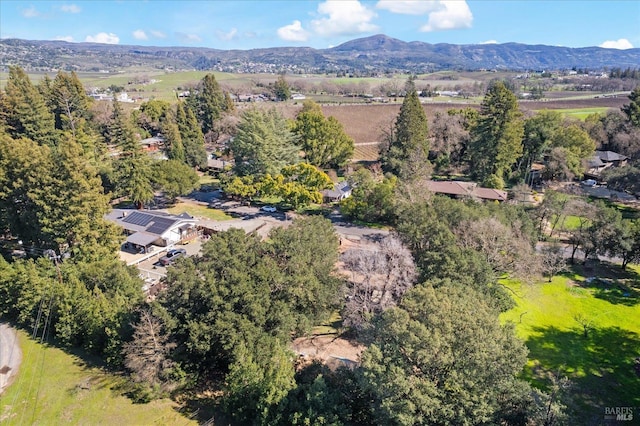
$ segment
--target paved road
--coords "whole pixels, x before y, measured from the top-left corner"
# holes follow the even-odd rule
[[[272,226],[266,226],[261,229],[261,234],[268,232],[274,226],[287,226],[288,221],[286,216],[281,212],[268,213],[263,211],[258,207],[243,205],[239,202],[235,201],[228,201],[222,198],[222,194],[219,190],[209,192],[195,192],[188,197],[184,197],[184,201],[194,202],[194,200],[200,204],[207,205],[211,205],[239,218],[244,221],[262,221]],[[389,234],[388,230],[377,229],[353,224],[347,221],[335,210],[328,218],[332,223],[337,233],[346,237],[350,237],[370,239],[376,240]],[[220,226],[224,226],[225,222],[220,222]],[[231,221],[225,221],[232,226]]]
[[[16,332],[5,323],[0,323],[0,396],[6,388],[10,385],[17,372],[22,359],[22,353],[18,344]]]

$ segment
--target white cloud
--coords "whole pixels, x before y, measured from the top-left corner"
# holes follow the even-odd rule
[[[464,28],[470,28],[473,20],[472,14],[466,1],[453,1],[447,0],[440,3],[444,6],[444,8],[430,13],[428,21],[425,25],[420,28],[420,31],[426,32]]]
[[[112,33],[101,32],[93,36],[88,34],[85,39],[86,42],[100,43],[109,44],[118,44],[120,40],[116,34]]]
[[[148,40],[148,37],[145,31],[139,29],[134,31],[133,32],[132,34],[134,38],[138,40]]]
[[[328,15],[328,17],[319,18],[311,21],[311,26],[314,32],[320,36],[351,35],[377,31],[379,27],[371,22],[377,15],[376,13],[362,4],[358,1],[335,1],[327,0],[319,5],[317,10],[320,15]]]
[[[400,14],[417,15],[421,15],[444,9],[444,6],[440,0],[381,0],[376,4],[376,8],[391,11],[389,12]]]
[[[200,42],[202,41],[201,37],[196,34],[189,34],[180,32],[176,32],[175,34],[181,42],[188,43],[195,43]]]
[[[479,43],[481,44],[498,44],[498,41],[496,40],[489,40],[485,41]]]
[[[68,13],[74,13],[72,14],[79,13],[81,10],[82,9],[78,6],[74,4],[70,4],[68,5],[62,5],[60,9],[61,9],[61,11]]]
[[[32,18],[37,17],[41,15],[33,5],[26,9],[23,9],[21,13],[26,18]]]
[[[309,37],[308,31],[304,30],[300,21],[298,20],[294,20],[293,23],[282,27],[278,28],[277,33],[280,38],[287,41],[302,42],[307,41]]]
[[[71,36],[57,36],[53,39],[56,40],[70,42],[74,42],[74,38]]]
[[[149,32],[153,37],[157,38],[161,38],[163,39],[167,37],[167,36],[164,32],[156,30],[150,30]]]
[[[606,41],[599,45],[599,47],[605,48],[616,49],[630,49],[634,47],[628,39],[627,39],[621,38],[623,39],[616,40],[612,40]]]
[[[221,40],[225,41],[229,41],[237,38],[237,34],[238,32],[236,28],[232,28],[229,32],[217,31],[216,32],[216,37]]]

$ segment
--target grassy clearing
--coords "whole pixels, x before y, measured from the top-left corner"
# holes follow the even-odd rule
[[[333,335],[338,335],[342,326],[342,319],[340,315],[339,311],[334,311],[326,322],[326,323],[313,327],[311,334],[312,336],[335,334]]]
[[[554,110],[564,115],[582,120],[586,119],[589,115],[596,114],[605,114],[609,108],[603,107],[594,107],[590,108],[586,108],[564,109],[560,109]]]
[[[578,216],[570,215],[566,215],[562,221],[561,226],[561,230],[567,231],[576,230],[580,227],[580,225],[582,218]]]
[[[98,425],[155,425],[176,424],[183,425],[198,424],[179,412],[179,405],[171,400],[165,399],[146,404],[134,404],[117,390],[126,379],[106,372],[100,368],[89,366],[83,358],[66,353],[58,348],[39,344],[30,339],[25,332],[19,330],[19,339],[23,354],[23,361],[15,381],[5,392],[0,399],[0,423],[8,425],[30,424],[53,425],[71,424]]]
[[[178,215],[185,212],[193,216],[206,218],[212,220],[221,221],[233,219],[233,218],[222,211],[204,206],[192,204],[184,203],[177,203],[176,205],[167,209],[169,213],[173,214]]]
[[[505,282],[506,286],[514,292],[517,306],[502,315],[501,319],[515,324],[517,334],[525,341],[529,351],[529,360],[523,375],[533,383],[544,388],[550,375],[559,372],[571,380],[572,388],[569,392],[573,401],[570,405],[572,424],[598,424],[603,418],[604,406],[640,406],[640,381],[634,369],[634,359],[640,355],[640,268],[624,274],[618,266],[603,264],[592,270],[577,268],[574,272],[554,277],[551,283],[525,284],[518,282]],[[602,279],[585,280],[586,275]]]

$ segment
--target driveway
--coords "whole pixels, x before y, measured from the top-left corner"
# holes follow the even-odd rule
[[[5,388],[10,385],[18,371],[22,358],[22,353],[17,340],[17,335],[15,331],[5,323],[0,323],[0,395],[4,392]]]

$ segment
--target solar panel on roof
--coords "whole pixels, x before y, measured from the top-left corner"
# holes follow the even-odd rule
[[[149,224],[154,218],[153,216],[146,214],[142,212],[135,212],[131,213],[123,219],[123,222],[129,223],[135,225],[141,226],[145,226]]]
[[[175,219],[155,217],[153,220],[154,223],[148,228],[146,230],[147,232],[159,235],[163,233],[168,229],[175,223]]]

